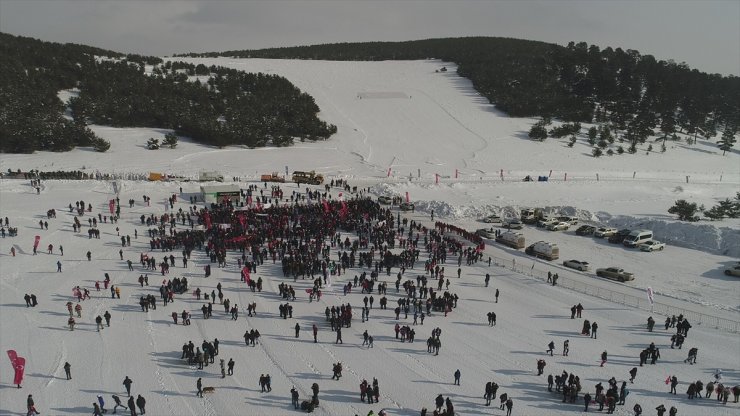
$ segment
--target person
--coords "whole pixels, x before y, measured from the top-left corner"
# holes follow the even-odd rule
[[[137,407],[138,407],[141,414],[144,415],[145,415],[145,408],[146,400],[140,394],[137,396],[136,403]]]
[[[69,380],[71,379],[71,367],[70,363],[66,362],[65,361],[64,367],[63,367],[65,371],[66,379]]]
[[[295,338],[299,338],[300,326],[297,322],[295,325]]]
[[[546,354],[548,351],[552,357],[553,356],[553,352],[555,347],[555,345],[554,341],[551,341],[548,345],[548,350],[546,350]]]
[[[499,293],[499,289],[496,289],[495,296],[495,303],[498,303]]]
[[[41,413],[36,410],[34,400],[31,394],[29,394],[27,398],[27,411],[28,409],[27,416],[29,416],[35,414],[37,415]]]
[[[131,394],[130,395],[131,384],[134,382],[127,376],[125,376],[125,378],[122,384],[124,385],[127,392],[127,394],[130,398]]]
[[[591,326],[591,338],[595,339],[597,338],[597,334],[598,324],[594,321]]]
[[[228,375],[233,375],[234,371],[233,372],[235,363],[231,357],[227,365],[228,367]]]
[[[564,342],[563,349],[563,356],[568,356],[569,350],[569,340],[565,340]]]
[[[112,395],[112,397],[115,403],[115,405],[113,409],[113,414],[116,414],[116,410],[119,406],[124,408],[124,409],[128,410],[128,407],[122,404],[118,395]]]
[[[588,412],[588,408],[591,401],[591,395],[588,393],[587,392],[584,396],[584,403],[585,405],[584,412]]]
[[[633,383],[634,383],[634,380],[637,374],[637,369],[638,368],[634,367],[629,371],[630,377],[630,382]]]
[[[513,407],[513,400],[510,398],[508,398],[505,404],[506,404],[506,407],[507,411],[506,416],[511,416],[512,411]]]
[[[299,407],[299,394],[295,386],[293,386],[290,391],[291,395],[292,403],[294,405],[294,409],[298,409]]]
[[[97,395],[97,398],[100,410],[103,412],[101,413],[107,413],[107,411],[104,406],[105,404],[104,400],[102,396],[103,395]]]
[[[137,416],[136,409],[135,405],[136,406],[134,397],[131,396],[130,395],[127,403],[128,405],[128,409],[130,412],[130,416]]]
[[[642,410],[641,406],[639,404],[635,404],[633,408],[634,416],[641,416]]]
[[[676,395],[676,387],[678,383],[678,380],[676,376],[675,375],[671,377],[670,382],[670,393]]]
[[[196,385],[197,389],[196,397],[203,397],[202,384],[202,378],[198,378]]]
[[[226,376],[226,370],[225,361],[224,359],[220,359],[220,363],[219,361],[222,378],[225,378]]]
[[[601,365],[600,365],[602,368],[607,361],[607,351],[603,351],[601,355]]]
[[[676,416],[677,414],[677,408],[675,406],[671,406],[671,408],[669,410],[669,416]]]
[[[314,325],[313,323],[312,329],[313,333],[314,343],[317,343],[317,338],[318,328],[315,323]]]
[[[485,276],[485,287],[488,287],[489,285],[490,278],[490,274],[487,273]]]
[[[61,261],[57,261],[57,272],[62,272],[62,265]]]
[[[457,369],[454,373],[454,384],[456,385],[460,385],[460,381],[461,373],[459,369]]]

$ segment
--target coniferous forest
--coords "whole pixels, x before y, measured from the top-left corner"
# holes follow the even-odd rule
[[[284,78],[274,75],[256,74],[215,66],[209,68],[180,62],[163,62],[158,58],[124,54],[81,45],[44,42],[29,38],[0,34],[0,114],[0,153],[29,153],[37,150],[66,151],[78,146],[91,146],[99,151],[106,151],[110,145],[85,126],[96,124],[120,127],[148,127],[172,129],[179,135],[187,136],[201,143],[218,146],[240,144],[252,147],[289,145],[295,140],[324,140],[336,132],[336,127],[317,119],[319,109],[311,96],[302,92]],[[59,90],[79,88],[79,96],[70,98],[71,120],[64,116],[65,107],[57,95]],[[190,81],[188,76],[205,75],[203,84],[198,80]],[[155,65],[151,74],[145,74],[145,65]]]
[[[634,146],[652,136],[675,139],[675,132],[683,132],[696,139],[735,134],[740,124],[740,77],[705,73],[671,61],[660,61],[649,55],[641,55],[638,51],[607,48],[572,42],[565,47],[548,43],[507,38],[469,37],[396,42],[345,43],[255,50],[215,52],[187,55],[210,57],[220,56],[264,58],[342,60],[413,60],[434,58],[456,63],[459,75],[471,80],[475,89],[500,110],[512,116],[541,117],[545,120],[556,118],[566,121],[604,123]]]

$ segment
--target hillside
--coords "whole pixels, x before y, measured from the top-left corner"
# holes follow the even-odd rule
[[[476,90],[499,109],[512,116],[556,117],[564,120],[588,122],[609,122],[615,129],[624,131],[626,139],[643,142],[656,130],[667,136],[678,130],[709,138],[728,128],[735,133],[740,122],[740,78],[704,73],[673,62],[659,61],[649,55],[642,55],[637,51],[609,47],[604,49],[581,42],[571,42],[565,47],[549,43],[506,38],[470,37],[394,42],[342,43],[257,50],[230,51],[186,54],[181,56],[264,58],[358,61],[438,59],[456,63],[458,74],[471,80]]]
[[[333,134],[337,129],[315,117],[319,110],[311,97],[297,89],[285,78],[260,74],[249,74],[219,67],[198,67],[175,63],[160,64],[161,58],[128,55],[77,45],[52,43],[0,33],[1,71],[4,75],[0,86],[0,153],[30,153],[37,150],[66,151],[78,146],[91,147],[100,152],[108,150],[110,144],[97,136],[87,127],[92,124],[122,127],[146,127],[174,130],[175,134],[216,146],[239,144],[251,147],[291,145],[294,140],[307,141],[324,140]],[[59,91],[75,89],[75,96],[67,103],[68,113],[57,96]],[[189,75],[206,75],[206,80],[189,82]]]
[[[280,147],[208,146],[183,137],[176,149],[145,150],[145,140],[170,130],[89,125],[96,135],[112,143],[109,152],[97,153],[81,147],[65,153],[3,154],[0,169],[79,170],[117,175],[118,196],[111,181],[43,180],[38,194],[26,179],[0,179],[0,212],[20,234],[0,241],[0,346],[27,359],[22,390],[14,387],[9,366],[0,381],[0,414],[25,415],[25,398],[32,393],[41,414],[66,415],[92,414],[92,403],[100,393],[110,410],[114,393],[126,400],[123,377],[133,378],[132,394],[146,397],[148,415],[293,415],[289,393],[293,385],[306,400],[314,382],[320,386],[318,415],[363,415],[383,409],[391,416],[417,416],[422,406],[433,411],[437,394],[450,398],[458,414],[505,414],[497,405],[485,407],[482,395],[486,381],[495,381],[514,401],[514,415],[572,415],[583,410],[582,395],[613,377],[632,392],[616,414],[633,416],[632,407],[639,402],[647,414],[659,404],[678,407],[679,415],[736,415],[739,404],[708,399],[688,400],[683,393],[694,380],[708,382],[720,367],[727,387],[739,384],[740,366],[733,358],[740,349],[736,325],[740,322],[739,281],[722,273],[736,261],[740,228],[734,220],[685,224],[665,212],[675,199],[683,198],[710,206],[735,194],[740,184],[737,149],[724,154],[714,143],[700,139],[694,144],[669,141],[666,153],[647,152],[643,144],[636,154],[592,157],[586,135],[581,132],[572,148],[566,139],[531,141],[526,134],[537,119],[509,117],[491,106],[451,64],[441,61],[344,62],[216,58],[190,59],[189,63],[281,76],[315,98],[322,120],[337,126],[337,133],[327,140]],[[154,171],[195,178],[201,170],[218,170],[241,188],[269,193],[270,188],[258,182],[258,174],[311,169],[359,188],[357,194],[330,187],[327,198],[396,195],[417,203],[413,213],[390,208],[393,218],[406,218],[433,228],[431,217],[470,230],[485,226],[478,218],[491,213],[513,214],[523,206],[551,207],[585,222],[655,228],[657,238],[670,243],[663,252],[646,253],[593,238],[527,227],[523,231],[527,242],[550,241],[560,245],[561,259],[549,262],[487,241],[482,262],[461,265],[461,279],[456,278],[457,261],[448,255],[445,274],[459,303],[446,317],[438,311],[413,326],[413,312],[396,320],[393,310],[405,293],[394,288],[396,268],[377,277],[388,284],[388,310],[373,308],[366,323],[357,316],[365,295],[357,289],[344,296],[342,286],[369,268],[350,267],[340,276],[329,276],[320,301],[307,299],[312,280],[284,277],[280,262],[265,261],[252,276],[263,278],[263,291],[253,292],[239,279],[239,250],[226,250],[227,267],[217,267],[203,249],[194,249],[186,269],[180,250],[151,249],[149,234],[159,228],[141,224],[141,217],[192,211],[188,197],[200,195],[200,182],[149,182],[133,178]],[[587,260],[594,267],[620,266],[635,273],[636,280],[622,284],[561,266],[569,258]],[[214,364],[199,370],[180,357],[183,342],[198,344],[218,338],[221,344]],[[546,376],[564,371],[579,376],[582,387],[577,403],[562,403],[562,394],[547,391]],[[191,291],[216,292],[218,284],[240,311],[236,322],[216,302],[211,319],[202,319],[203,298],[198,301]],[[325,318],[325,308],[350,303],[355,317],[339,345]],[[670,349],[672,329],[661,326],[667,315],[683,313],[693,325],[683,349]],[[91,291],[74,332],[68,331],[66,301],[74,301],[70,290],[78,285]],[[192,288],[164,307],[157,291],[161,281],[187,277]],[[119,223],[99,222],[100,239],[88,238],[88,218],[109,215],[109,201],[119,196],[122,205]],[[143,253],[157,258],[170,253],[177,260],[167,275],[141,267],[138,260]],[[361,403],[358,384],[375,376],[380,384],[380,403]],[[289,302],[278,295],[280,283],[294,286],[293,318],[279,319],[278,306]],[[662,352],[656,365],[638,366],[638,356],[652,341]],[[82,233],[72,231],[74,216],[67,207],[82,199],[93,210],[80,217]],[[121,292],[120,300],[93,288],[107,273]],[[402,342],[393,334],[396,322],[416,329],[416,342]],[[440,328],[442,346],[438,356],[427,352],[426,341],[433,328]],[[402,277],[415,283],[429,254],[421,247],[420,261]],[[279,184],[285,198],[306,195],[306,185]],[[583,319],[599,323],[598,339],[579,335]],[[235,360],[235,375],[221,378],[218,359]],[[96,332],[94,317],[109,310],[112,325]],[[244,346],[243,333],[257,328],[262,335],[256,346]],[[154,295],[158,308],[143,312],[138,302],[141,295]],[[190,311],[193,325],[174,324],[171,312]],[[257,381],[262,373],[272,375],[272,391],[262,393]],[[677,376],[679,395],[668,394],[667,375]],[[579,303],[585,307],[582,319],[569,320],[571,307]],[[696,365],[682,362],[691,347],[700,349]],[[196,398],[196,379],[216,391]],[[343,362],[343,378],[332,381],[332,363]],[[524,175],[551,176],[549,182],[521,182]],[[27,308],[22,296],[35,293],[40,305]],[[655,312],[648,310],[647,287],[655,290]],[[361,346],[364,330],[374,337],[374,348]],[[257,302],[257,316],[248,317],[243,305]],[[558,286],[545,283],[547,272],[559,273]],[[648,315],[658,322],[653,333],[644,329]],[[547,360],[544,376],[537,376],[536,361]],[[495,328],[486,323],[487,312],[498,314]],[[72,365],[72,380],[65,380],[63,363]],[[121,247],[119,234],[131,236],[131,246]],[[550,340],[557,344],[554,356],[544,353]],[[460,387],[452,384],[455,369],[462,372]],[[34,236],[40,236],[39,254],[32,255]],[[627,382],[632,367],[639,367],[634,384]],[[609,360],[602,368],[598,357],[607,349]],[[569,356],[561,354],[564,340],[571,342]],[[318,343],[312,341],[310,327],[318,326]],[[138,284],[139,275],[148,274],[149,286]],[[357,239],[356,234],[342,230],[341,238]],[[642,301],[640,308],[624,305],[632,300]],[[204,266],[211,265],[212,276],[205,278]],[[65,90],[60,95],[66,100],[76,92]],[[298,338],[293,334],[296,322],[302,327]],[[322,216],[316,209],[305,221]],[[172,209],[164,202],[176,194]],[[175,232],[191,228],[178,222]],[[48,221],[48,229],[40,229],[38,221]],[[53,207],[57,218],[46,218]],[[307,187],[324,193],[324,186]]]

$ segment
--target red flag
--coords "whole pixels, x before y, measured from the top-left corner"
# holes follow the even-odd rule
[[[410,201],[409,192],[405,192],[406,200],[407,203],[411,202]]]
[[[34,244],[34,250],[37,249],[38,246],[40,242],[40,236],[36,235],[35,237]]]
[[[111,214],[113,214],[115,210],[115,201],[116,200],[113,199],[109,200],[109,210]]]
[[[25,367],[25,358],[19,356],[16,360],[14,379],[13,383],[17,385],[21,385],[23,380]]]
[[[328,202],[325,200],[322,201],[322,202],[325,213],[329,213],[330,212],[330,208]]]
[[[15,371],[14,380],[14,384],[18,385],[22,384],[25,366],[25,359],[18,356],[15,350],[8,350],[7,353],[10,360],[12,366]]]

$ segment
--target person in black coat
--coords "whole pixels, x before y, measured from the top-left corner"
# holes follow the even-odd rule
[[[140,395],[139,394],[136,400],[136,404],[139,409],[140,413],[143,415],[145,415],[145,410],[146,400]]]
[[[137,416],[136,410],[136,406],[134,397],[130,396],[129,395],[128,404],[128,408],[130,412],[130,416]]]

